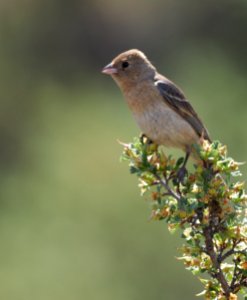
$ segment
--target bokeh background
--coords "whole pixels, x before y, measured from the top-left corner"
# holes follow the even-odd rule
[[[127,164],[118,162],[122,150],[116,139],[129,142],[140,133],[115,83],[99,71],[119,52],[132,48],[138,48],[144,51],[160,71],[181,86],[206,124],[213,138],[227,144],[231,156],[240,161],[246,161],[247,139],[246,129],[247,91],[247,57],[246,52],[247,0],[198,1],[194,0],[127,0],[123,1],[105,0],[35,0],[1,0],[0,5],[0,181],[1,204],[0,211],[0,237],[1,241],[0,260],[0,298],[5,300],[77,300],[81,299],[104,300],[196,299],[195,294],[201,291],[202,285],[174,258],[179,255],[177,248],[182,244],[178,234],[170,235],[164,222],[148,222],[150,211],[148,201],[140,197],[136,178],[129,175]],[[242,166],[244,180],[247,174],[247,166]]]

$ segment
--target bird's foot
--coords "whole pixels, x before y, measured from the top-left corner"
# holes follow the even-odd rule
[[[146,144],[150,145],[153,144],[153,141],[146,136],[145,134],[141,134],[140,137],[140,141],[142,144]]]

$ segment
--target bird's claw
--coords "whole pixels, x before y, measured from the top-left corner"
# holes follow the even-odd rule
[[[153,144],[153,141],[146,136],[145,134],[141,134],[140,136],[140,140],[141,144],[146,144],[150,145]]]

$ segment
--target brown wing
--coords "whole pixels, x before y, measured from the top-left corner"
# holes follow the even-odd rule
[[[158,74],[155,78],[155,84],[163,97],[164,101],[177,113],[187,121],[192,127],[198,135],[199,137],[203,137],[208,140],[211,141],[207,130],[204,126],[202,122],[197,115],[193,108],[180,89],[174,84],[166,78]]]

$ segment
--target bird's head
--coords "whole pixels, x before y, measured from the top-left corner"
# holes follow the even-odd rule
[[[155,68],[147,58],[141,51],[134,49],[127,51],[120,54],[112,60],[112,62],[103,68],[102,73],[106,74],[111,75],[116,82],[121,86],[125,84],[129,84],[138,82],[149,78],[153,78],[155,74]]]

